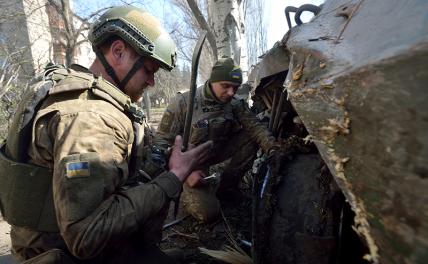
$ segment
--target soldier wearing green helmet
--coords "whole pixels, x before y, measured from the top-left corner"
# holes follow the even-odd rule
[[[164,30],[156,19],[146,11],[130,6],[112,8],[105,13],[92,25],[88,37],[98,58],[101,62],[109,75],[121,89],[125,86],[136,70],[140,68],[144,61],[144,58],[149,58],[157,62],[163,68],[169,71],[175,67],[176,56],[175,45],[168,33]],[[133,67],[124,78],[120,80],[101,51],[100,46],[107,41],[113,39],[120,38],[128,44],[140,55],[140,59],[136,61]]]
[[[170,201],[178,197],[182,188],[182,183],[195,168],[206,159],[211,143],[181,153],[181,138],[177,136],[169,163],[170,170],[154,178],[147,177],[141,162],[144,135],[142,110],[135,104],[141,101],[144,89],[154,85],[154,75],[160,67],[171,71],[175,62],[175,46],[169,35],[164,31],[155,18],[145,11],[131,6],[110,8],[95,22],[88,35],[98,56],[89,69],[75,65],[68,68],[52,66],[46,70],[43,81],[33,86],[26,92],[13,121],[5,144],[0,148],[0,209],[5,219],[12,225],[11,235],[13,256],[18,262],[33,263],[175,263],[155,245],[160,241],[163,222],[166,216]]]

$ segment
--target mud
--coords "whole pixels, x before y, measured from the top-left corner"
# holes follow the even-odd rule
[[[202,253],[199,248],[206,248],[212,250],[223,250],[228,246],[233,246],[235,243],[249,255],[251,250],[242,240],[247,241],[251,241],[251,212],[251,199],[247,199],[242,203],[236,204],[229,202],[222,202],[222,207],[223,215],[215,222],[211,224],[200,223],[192,217],[188,216],[180,223],[164,230],[162,241],[160,245],[162,249],[177,248],[181,249],[185,256],[185,263],[205,263],[203,264],[225,263]],[[182,214],[178,219],[183,216]]]

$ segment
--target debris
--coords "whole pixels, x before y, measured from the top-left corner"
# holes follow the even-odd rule
[[[335,99],[334,101],[338,106],[342,106],[342,108],[345,104],[345,99],[346,98],[342,97],[339,99]]]
[[[333,83],[333,81],[329,79],[326,80],[322,81],[324,80],[319,81],[319,85],[320,84],[322,88],[328,89],[332,89],[334,88]]]
[[[304,139],[303,137],[303,142],[304,140],[305,144],[312,143],[313,142],[313,138],[312,135],[307,135]]]
[[[164,241],[170,237],[177,235],[180,236],[193,239],[199,240],[199,237],[195,234],[186,234],[178,231],[174,229],[172,229],[173,233],[168,235],[164,238],[161,240]]]
[[[293,72],[292,79],[294,81],[300,80],[303,74],[303,64],[301,65],[299,67],[299,65],[295,68],[297,68],[296,71]]]
[[[190,215],[186,215],[184,216],[169,223],[168,223],[163,226],[163,230],[164,230],[179,223],[189,216]]]
[[[252,264],[253,262],[251,258],[248,255],[229,246],[226,246],[224,250],[211,250],[204,248],[200,247],[199,249],[202,253],[223,261],[227,263],[236,264]]]
[[[223,250],[211,250],[206,248],[200,247],[199,248],[200,251],[205,254],[228,263],[237,264],[252,264],[253,262],[251,258],[246,254],[246,252],[241,249],[236,241],[233,236],[231,228],[222,210],[220,210],[226,229],[227,237],[228,241],[233,245],[231,246],[225,246]],[[241,238],[240,242],[244,241]],[[245,242],[249,243],[246,240]]]

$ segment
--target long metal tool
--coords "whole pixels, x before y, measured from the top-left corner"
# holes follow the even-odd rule
[[[194,104],[194,100],[196,92],[197,87],[196,82],[198,74],[198,68],[200,55],[202,50],[203,44],[206,38],[207,33],[204,29],[200,35],[197,43],[195,47],[192,59],[192,66],[191,77],[189,97],[188,102],[184,129],[182,151],[187,151],[190,134],[190,131],[193,113]]]
[[[206,38],[207,32],[204,30],[202,30],[196,45],[194,51],[192,58],[192,67],[190,89],[188,102],[185,123],[183,137],[183,142],[181,151],[183,152],[188,149],[188,145],[190,134],[190,130],[192,119],[194,104],[194,100],[196,92],[197,85],[196,84],[198,74],[198,70],[199,60],[204,42]],[[174,202],[174,220],[176,220],[177,215],[179,207],[179,196]]]

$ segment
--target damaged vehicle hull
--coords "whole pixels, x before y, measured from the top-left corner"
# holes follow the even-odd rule
[[[260,97],[271,113],[281,104],[274,92],[279,89],[286,94],[285,101],[290,102],[309,134],[306,138],[315,144],[322,158],[353,212],[353,228],[363,242],[368,251],[360,257],[372,263],[428,263],[428,143],[428,2],[420,0],[363,1],[327,0],[318,15],[309,22],[292,28],[264,57],[251,73],[249,79],[253,94]],[[281,75],[287,78],[271,89],[272,85]],[[280,110],[278,115],[282,118],[285,110]],[[279,124],[272,128],[280,130]]]

